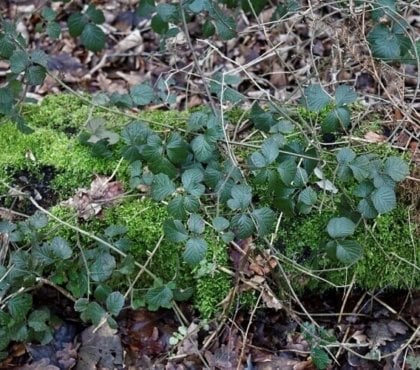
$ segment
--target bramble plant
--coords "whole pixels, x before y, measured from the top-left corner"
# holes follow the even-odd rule
[[[184,261],[191,269],[198,268],[205,259],[209,248],[205,233],[212,232],[218,242],[228,244],[235,240],[253,237],[258,243],[265,244],[281,218],[320,212],[327,196],[333,205],[339,198],[348,205],[348,211],[332,218],[323,226],[329,237],[321,251],[341,266],[350,266],[363,257],[363,246],[351,238],[355,232],[376,218],[393,210],[397,204],[395,188],[409,173],[409,166],[399,157],[394,155],[383,158],[371,153],[360,153],[347,146],[326,153],[315,139],[319,132],[342,134],[352,129],[352,105],[357,99],[357,93],[349,85],[339,84],[332,95],[320,84],[310,84],[303,92],[301,106],[319,119],[313,126],[306,121],[304,130],[298,130],[293,115],[284,107],[272,102],[269,107],[255,101],[249,113],[249,120],[262,139],[261,145],[243,145],[230,139],[225,115],[204,107],[190,114],[184,130],[162,130],[143,119],[133,119],[120,130],[112,126],[104,118],[92,117],[80,132],[79,141],[92,155],[110,161],[122,156],[128,169],[127,182],[131,190],[145,189],[150,198],[166,206],[168,217],[163,223],[162,232],[167,240],[180,245]],[[152,273],[132,257],[130,240],[125,236],[127,229],[116,224],[108,225],[99,239],[84,234],[88,241],[82,251],[77,251],[79,244],[58,236],[50,237],[43,232],[49,220],[43,214],[37,214],[22,222],[1,221],[0,231],[4,245],[13,247],[8,253],[6,264],[0,268],[0,350],[4,350],[11,341],[50,341],[52,333],[51,324],[56,319],[46,307],[32,308],[32,292],[44,278],[69,293],[82,320],[98,325],[105,321],[115,327],[115,319],[127,303],[127,296],[110,285],[117,277],[132,282],[140,268],[149,275],[152,284],[144,289],[135,306],[145,305],[152,311],[162,307],[170,308],[174,301],[190,299],[193,287],[181,287]],[[186,28],[189,18],[200,13],[206,17],[202,31],[205,38],[215,34],[224,41],[236,37],[236,23],[234,15],[238,9],[257,16],[268,2],[264,0],[246,1],[224,1],[190,0],[185,2],[156,4],[153,0],[141,0],[137,9],[138,15],[151,16],[151,28],[166,40]],[[0,88],[0,113],[27,134],[33,131],[25,121],[21,111],[28,87],[42,84],[48,72],[48,56],[41,50],[29,50],[26,41],[11,21],[1,20],[0,57],[11,63],[6,85]],[[385,15],[391,19],[391,25],[377,23],[367,37],[375,57],[391,62],[411,59],[412,47],[394,1],[375,1],[372,9],[373,21],[378,22]],[[164,83],[158,82],[155,87],[145,83],[133,86],[126,94],[99,94],[92,98],[92,106],[108,109],[142,107],[152,103],[172,104],[174,97]],[[103,12],[92,4],[85,9],[72,14],[66,20],[71,37],[80,37],[81,45],[96,53],[104,48],[107,39],[100,26],[104,21]],[[234,88],[241,82],[240,76],[216,72],[209,83],[209,92],[221,102],[239,105],[246,97]],[[39,28],[52,38],[60,37],[60,25],[52,8],[42,8]],[[299,10],[297,1],[287,1],[277,7],[273,14],[275,21]],[[319,368],[324,368],[328,362],[326,355],[315,347],[313,357],[318,356]],[[247,156],[239,162],[233,151],[242,146],[248,150]]]

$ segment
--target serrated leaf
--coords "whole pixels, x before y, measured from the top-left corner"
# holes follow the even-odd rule
[[[96,24],[101,24],[105,22],[105,18],[103,13],[102,10],[96,8],[95,5],[91,4],[89,4],[85,14],[89,17],[92,22]]]
[[[16,47],[12,41],[5,35],[0,35],[0,57],[4,58],[5,59],[9,59],[12,55],[16,48]]]
[[[154,177],[151,186],[151,195],[153,199],[157,201],[161,201],[175,192],[176,188],[175,185],[168,175],[160,173]]]
[[[391,31],[389,27],[383,24],[378,24],[368,33],[367,39],[369,43],[374,57],[388,61],[396,60],[400,57],[401,53],[401,42],[398,35]]]
[[[149,310],[154,311],[161,307],[167,308],[171,308],[172,306],[173,293],[171,289],[166,286],[151,288],[147,291],[145,298],[148,305]]]
[[[343,148],[341,149],[340,149],[336,156],[338,163],[343,164],[348,164],[353,161],[356,157],[356,154],[352,149],[348,148]]]
[[[371,202],[366,199],[362,199],[358,204],[357,208],[358,212],[362,215],[363,218],[368,219],[372,219],[377,217],[378,213]]]
[[[60,237],[54,237],[50,243],[51,249],[55,256],[63,260],[68,259],[72,256],[72,250],[68,244],[68,242],[64,239]]]
[[[169,27],[168,22],[166,22],[160,17],[161,16],[157,14],[152,17],[151,25],[153,30],[154,31],[159,34],[164,34],[168,31]]]
[[[81,314],[81,318],[85,320],[86,321],[91,320],[92,324],[96,326],[99,325],[106,314],[105,310],[97,303],[95,302],[90,302],[88,305],[87,309]]]
[[[194,132],[206,127],[208,116],[206,113],[198,111],[199,112],[193,112],[190,116],[187,123],[187,129],[190,131]]]
[[[169,240],[173,242],[180,242],[184,241],[188,239],[188,233],[184,226],[180,220],[176,220],[168,219],[170,220],[165,220],[163,224],[163,228],[165,235],[165,237]]]
[[[215,34],[216,29],[214,25],[211,21],[208,20],[203,24],[202,29],[202,33],[204,37],[209,38]]]
[[[37,332],[47,330],[48,328],[46,321],[50,318],[50,313],[48,309],[38,309],[40,310],[35,310],[30,313],[28,320],[28,326],[32,328],[33,330]]]
[[[327,369],[328,366],[331,362],[327,352],[322,349],[318,347],[314,347],[311,351],[311,356],[313,363],[316,367],[316,369],[322,370]]]
[[[389,176],[395,181],[397,182],[401,181],[405,179],[405,177],[409,175],[409,167],[405,161],[398,157],[389,157],[385,162],[384,167],[384,172]]]
[[[184,204],[184,197],[179,195],[170,200],[167,207],[169,215],[176,219],[182,220],[186,218],[187,213]]]
[[[200,261],[204,259],[208,247],[207,243],[204,239],[200,238],[191,238],[186,242],[186,246],[183,255],[184,260],[189,264],[194,265],[198,264]]]
[[[361,182],[366,179],[369,175],[370,163],[369,159],[365,156],[360,156],[355,159],[349,166],[353,174],[357,181]]]
[[[370,181],[364,181],[362,182],[356,186],[353,192],[354,195],[361,198],[365,198],[365,197],[369,196],[374,189],[374,187]]]
[[[396,201],[396,197],[395,192],[393,188],[387,186],[383,186],[373,192],[370,197],[372,201],[374,206],[378,213],[383,214],[388,212],[395,208],[397,204]]]
[[[46,32],[49,37],[53,39],[58,39],[60,36],[61,32],[61,28],[58,22],[49,22],[48,23],[46,26]]]
[[[329,133],[337,131],[343,127],[348,128],[350,124],[350,113],[348,109],[344,107],[338,107],[329,112],[322,122],[321,128],[324,133]]]
[[[252,190],[249,186],[245,185],[234,185],[231,190],[231,194],[232,198],[228,200],[227,204],[228,204],[229,208],[234,209],[232,210],[240,209],[244,210],[248,207],[252,199]]]
[[[40,85],[44,82],[46,75],[46,69],[43,67],[39,65],[33,65],[28,68],[28,70],[26,76],[28,85]]]
[[[311,111],[318,112],[320,111],[328,105],[331,99],[322,87],[318,84],[314,84],[307,87],[304,91],[304,95],[302,100],[304,105]]]
[[[280,178],[286,186],[290,186],[292,182],[295,178],[297,171],[297,167],[296,163],[294,159],[287,159],[283,161],[282,161],[278,167],[277,166],[277,170],[280,176]]]
[[[308,206],[311,206],[316,203],[317,197],[317,193],[310,187],[308,187],[303,190],[300,193],[298,197],[298,200],[304,204]]]
[[[42,17],[47,21],[54,21],[56,17],[56,13],[52,8],[48,7],[43,7],[41,13]]]
[[[212,220],[212,224],[216,231],[220,232],[228,228],[230,224],[228,220],[226,218],[219,216],[217,217],[216,217]]]
[[[201,134],[197,136],[192,140],[191,145],[192,150],[196,159],[200,162],[205,162],[212,158],[214,153],[215,148],[213,144],[208,141],[205,136]]]
[[[40,65],[46,68],[48,64],[48,56],[44,51],[37,49],[39,50],[36,50],[32,51],[30,58],[31,62]]]
[[[155,1],[153,0],[140,0],[138,6],[136,10],[136,14],[140,16],[145,17],[149,16],[155,9]]]
[[[193,0],[189,5],[188,3],[188,8],[194,13],[198,13],[204,10],[205,6],[205,1],[203,0]]]
[[[26,293],[22,293],[10,299],[7,303],[7,307],[10,314],[16,321],[23,321],[32,306],[32,296]]]
[[[124,305],[125,299],[123,295],[120,292],[116,291],[108,295],[106,299],[106,303],[107,311],[112,314],[110,315],[117,316],[118,316]]]
[[[204,220],[200,215],[196,214],[191,214],[187,222],[188,229],[193,233],[197,234],[201,234],[203,233],[205,228],[205,224]]]
[[[67,23],[69,30],[70,35],[73,37],[77,37],[81,35],[84,29],[84,28],[88,21],[87,20],[82,14],[78,12],[79,13],[72,13],[68,19]]]
[[[82,312],[86,310],[88,308],[89,300],[85,298],[80,298],[75,302],[74,307],[75,311],[78,312]]]
[[[24,71],[28,66],[30,64],[28,52],[20,50],[15,50],[9,60],[10,64],[11,71],[14,73],[18,74]]]
[[[363,252],[363,248],[356,241],[350,240],[338,240],[340,241],[335,241],[336,245],[336,258],[340,261],[346,264],[351,264],[357,262],[362,256]]]
[[[261,108],[257,102],[255,102],[252,106],[250,113],[250,118],[251,122],[253,122],[256,128],[262,131],[266,132],[270,132],[270,131],[276,124],[277,123],[273,116],[271,112],[266,112]]]
[[[252,215],[256,223],[257,227],[257,231],[259,236],[264,236],[270,233],[271,232],[274,225],[275,219],[275,214],[271,209],[267,207],[262,207],[264,208],[255,209],[252,213]]]
[[[273,139],[269,139],[265,141],[261,147],[261,152],[264,156],[269,164],[273,163],[277,158],[279,154],[279,147],[277,142]]]
[[[218,19],[216,19],[214,24],[216,29],[217,34],[219,35],[222,40],[226,41],[236,37],[237,33],[236,32],[236,24],[235,20],[231,17],[226,17],[225,15],[225,17]]]
[[[156,9],[157,13],[161,18],[164,22],[168,22],[173,21],[177,18],[178,14],[178,9],[176,8],[178,7],[173,4],[161,3],[156,6]]]
[[[108,279],[111,275],[116,266],[116,262],[114,257],[111,254],[102,252],[97,257],[90,267],[90,278],[94,281],[98,282],[102,282]]]
[[[184,162],[187,158],[189,153],[189,146],[185,141],[180,134],[175,132],[170,134],[167,140],[166,148],[166,152],[169,159],[172,163],[176,164],[180,164]]]
[[[199,197],[200,196],[205,192],[205,186],[200,182],[204,180],[204,175],[202,171],[198,169],[187,169],[182,175],[182,182],[185,189],[191,195]]]
[[[357,97],[357,94],[352,87],[345,85],[340,85],[336,88],[335,95],[335,101],[337,106],[341,106],[350,104],[356,101]]]
[[[189,212],[198,212],[200,208],[200,203],[198,198],[192,195],[188,195],[184,197],[184,205],[185,209]]]
[[[104,33],[101,28],[94,24],[88,23],[84,28],[81,34],[80,39],[83,45],[89,50],[95,52],[101,51],[105,46],[106,37]]]
[[[237,214],[232,218],[231,223],[231,225],[234,230],[239,238],[244,239],[252,235],[254,231],[254,224],[251,218],[246,214]]]
[[[149,104],[153,101],[154,97],[154,92],[151,86],[147,84],[143,83],[143,84],[134,85],[134,86],[130,88],[130,95],[135,105],[143,106]]]
[[[327,226],[327,231],[331,238],[342,238],[353,235],[355,231],[356,227],[356,226],[353,221],[345,217],[340,217],[338,218],[332,218],[329,222]]]

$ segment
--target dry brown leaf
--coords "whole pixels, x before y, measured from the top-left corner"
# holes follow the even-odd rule
[[[380,143],[386,141],[387,138],[383,135],[381,135],[371,131],[368,131],[364,136],[364,137],[368,142],[375,143]]]

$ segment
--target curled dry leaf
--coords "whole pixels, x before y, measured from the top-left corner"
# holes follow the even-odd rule
[[[80,188],[76,193],[75,196],[62,203],[75,208],[79,217],[87,220],[99,214],[104,207],[112,205],[118,201],[123,193],[123,184],[119,181],[109,181],[109,178],[105,176],[96,176],[89,189]]]

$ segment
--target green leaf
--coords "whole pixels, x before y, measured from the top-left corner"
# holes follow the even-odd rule
[[[200,206],[199,199],[196,197],[192,195],[188,195],[183,198],[184,204],[186,211],[191,212],[198,212],[200,208]]]
[[[161,173],[154,177],[151,186],[151,195],[153,199],[157,201],[161,201],[163,200],[174,193],[176,189],[175,185],[168,175]]]
[[[186,243],[186,247],[183,253],[183,257],[186,262],[191,265],[197,265],[200,261],[204,259],[208,247],[207,243],[204,239],[200,238],[190,238]]]
[[[316,203],[317,197],[317,193],[310,187],[308,187],[303,190],[300,193],[298,197],[298,200],[304,204],[308,206],[311,206]]]
[[[363,218],[368,219],[372,219],[377,217],[378,213],[370,201],[366,199],[362,199],[358,204],[357,208],[358,212],[362,215]]]
[[[356,227],[356,226],[353,221],[345,217],[340,217],[338,218],[332,218],[329,222],[327,226],[327,231],[331,238],[342,238],[353,235],[355,231]]]
[[[85,311],[88,307],[89,303],[89,300],[85,298],[80,298],[75,302],[74,307],[75,311],[77,312],[81,312]]]
[[[353,192],[354,195],[361,198],[364,198],[370,195],[374,189],[374,187],[370,181],[364,181],[362,182],[356,186]]]
[[[184,241],[188,239],[188,233],[181,221],[177,220],[169,219],[170,220],[165,220],[163,224],[163,228],[165,236],[167,239],[173,242],[180,242]]]
[[[103,13],[102,10],[96,8],[95,5],[91,4],[90,3],[85,13],[93,23],[97,24],[101,24],[105,22],[105,18]]]
[[[321,126],[323,132],[328,133],[337,131],[343,127],[348,128],[350,124],[350,113],[347,108],[342,107],[338,107],[329,112],[324,119]]]
[[[46,26],[46,32],[49,37],[53,39],[58,39],[60,36],[61,32],[61,28],[58,22],[49,22],[48,23]]]
[[[176,20],[178,16],[178,11],[177,7],[173,4],[161,3],[157,5],[156,9],[157,13],[161,18],[164,22],[168,22]]]
[[[304,91],[303,102],[310,111],[319,112],[328,105],[331,100],[329,96],[322,87],[318,84],[314,84],[307,87]]]
[[[56,17],[56,12],[52,9],[49,7],[43,7],[41,13],[42,16],[46,21],[51,22],[49,21],[54,21]]]
[[[149,104],[153,101],[154,97],[154,92],[151,86],[147,84],[143,83],[143,84],[134,85],[134,86],[130,88],[130,94],[134,103],[134,104],[142,106]]]
[[[196,159],[200,162],[205,162],[212,158],[214,153],[215,148],[213,144],[208,141],[205,136],[201,134],[197,136],[192,140],[191,145],[192,150]]]
[[[106,299],[106,303],[107,311],[112,314],[110,315],[117,316],[118,316],[124,305],[125,299],[123,295],[120,292],[116,291],[108,295]]]
[[[215,34],[216,29],[214,25],[211,21],[208,20],[203,24],[202,29],[202,33],[205,38],[209,38]]]
[[[311,356],[313,363],[316,367],[317,369],[322,370],[327,369],[328,366],[331,362],[327,352],[324,350],[318,347],[314,347],[311,351]]]
[[[395,208],[397,204],[396,201],[396,197],[395,192],[393,188],[387,186],[383,186],[376,190],[371,194],[371,199],[375,208],[379,214],[383,214],[388,212]]]
[[[187,127],[188,131],[194,132],[204,128],[207,124],[208,116],[206,113],[199,111],[197,112],[193,112],[190,116],[187,123]]]
[[[272,138],[269,138],[271,139],[267,139],[262,145],[261,148],[261,152],[264,156],[269,164],[273,163],[277,158],[279,154],[279,147],[277,142]]]
[[[32,296],[26,293],[24,293],[16,296],[10,299],[7,303],[8,310],[10,314],[16,321],[20,321],[24,320],[24,319],[31,308],[32,306]]]
[[[7,37],[5,35],[1,35],[0,33],[0,57],[1,57],[5,59],[9,59],[12,55],[16,48],[15,44]]]
[[[256,168],[264,168],[269,164],[267,160],[262,153],[258,151],[251,154],[250,161],[251,165],[255,167]]]
[[[27,83],[30,85],[40,85],[43,83],[46,76],[46,71],[44,67],[38,65],[34,65],[29,67],[26,77],[27,79]]]
[[[384,167],[384,172],[389,176],[396,182],[401,181],[405,179],[405,177],[409,175],[409,167],[405,161],[398,157],[393,156],[393,157],[388,158],[385,162]]]
[[[139,3],[139,4],[136,10],[136,14],[139,16],[146,17],[153,13],[155,10],[155,1],[153,0],[140,0]]]
[[[383,24],[378,24],[368,33],[367,39],[369,43],[374,57],[388,61],[396,60],[400,57],[401,53],[401,42],[397,34],[393,33],[389,27]]]
[[[148,304],[149,310],[154,311],[161,307],[167,308],[171,308],[172,306],[173,293],[171,289],[166,286],[159,287],[151,288],[147,291],[145,299]]]
[[[87,20],[82,14],[78,12],[79,13],[72,13],[68,19],[67,23],[69,30],[70,35],[73,37],[77,37],[81,35],[88,21]]]
[[[96,143],[105,138],[110,145],[116,144],[119,140],[119,135],[116,133],[106,129],[106,122],[103,118],[99,117],[94,117],[87,122],[86,129],[91,135],[87,141],[89,143]]]
[[[50,313],[48,309],[38,309],[40,310],[35,310],[30,313],[28,320],[28,326],[32,328],[36,332],[48,330],[48,326],[46,322],[50,317]]]
[[[353,161],[356,157],[356,154],[352,149],[348,148],[343,148],[341,149],[340,149],[336,156],[337,160],[339,164],[348,164]]]
[[[105,310],[97,303],[95,302],[90,302],[88,305],[87,309],[82,312],[81,317],[85,322],[89,320],[93,323],[92,324],[96,326],[99,325],[106,314]]]
[[[254,231],[254,224],[252,220],[248,215],[244,213],[245,214],[237,214],[233,217],[231,221],[231,225],[234,230],[239,238],[244,239],[252,235]]]
[[[187,214],[186,211],[184,204],[184,197],[179,195],[170,200],[167,207],[169,215],[176,219],[180,219],[181,220],[185,219]]]
[[[259,106],[257,102],[255,102],[252,106],[250,113],[250,119],[257,129],[258,129],[265,132],[270,132],[271,128],[275,126],[277,123],[273,116],[271,112],[266,112]]]
[[[327,249],[330,249],[330,251],[335,251],[335,257],[343,263],[348,264],[352,264],[356,262],[361,258],[363,253],[363,249],[356,241],[350,240],[336,240],[330,241],[327,245]]]
[[[48,62],[48,55],[43,51],[38,49],[31,52],[30,61],[31,59],[32,63],[40,65],[46,68],[47,68]]]
[[[0,351],[1,351],[5,350],[8,346],[11,338],[8,332],[2,328],[0,328]],[[8,356],[8,352],[6,352],[6,357]],[[3,358],[0,359],[3,360]]]
[[[191,214],[187,222],[188,229],[193,233],[197,234],[201,234],[204,232],[205,228],[205,224],[204,220],[200,215],[196,214]]]
[[[217,33],[220,37],[222,40],[226,41],[236,37],[237,33],[236,32],[236,24],[235,20],[231,17],[222,17],[224,18],[216,19],[215,22],[215,26]]]
[[[169,159],[172,163],[177,164],[181,164],[187,159],[189,152],[189,147],[188,145],[179,133],[175,132],[169,135],[166,146],[166,152]]]
[[[156,14],[156,15],[152,17],[151,25],[153,30],[154,31],[159,34],[163,35],[164,34],[168,31],[169,27],[168,23],[163,20],[160,16],[161,15]]]
[[[19,50],[15,50],[9,60],[10,64],[10,67],[12,72],[18,74],[26,70],[26,69],[30,63],[29,58],[29,56],[27,52]]]
[[[205,0],[193,0],[189,5],[188,3],[188,8],[194,13],[199,13],[204,10],[205,6]]]
[[[336,88],[335,95],[335,101],[337,106],[342,106],[350,104],[356,101],[357,97],[357,94],[352,87],[345,85],[340,85]]]
[[[373,8],[371,13],[372,15],[372,19],[377,22],[378,21],[383,17],[386,15],[388,16],[392,19],[399,16],[398,15],[396,6],[397,2],[396,0],[376,0],[372,2]]]
[[[231,194],[232,198],[228,200],[227,204],[232,210],[241,209],[243,210],[247,208],[251,202],[252,198],[252,190],[249,186],[245,185],[234,185],[231,190]]]
[[[187,169],[182,175],[182,182],[185,189],[189,194],[199,197],[200,196],[205,193],[205,186],[200,182],[204,180],[204,175],[202,171],[198,169]]]
[[[264,8],[268,1],[269,0],[241,0],[241,6],[244,11],[248,13],[249,11],[253,16],[255,11],[255,15],[259,15]]]
[[[81,34],[80,38],[83,45],[89,50],[95,52],[101,51],[105,46],[106,37],[104,33],[101,28],[94,24],[88,23],[84,28]]]
[[[297,167],[296,163],[294,159],[287,159],[283,161],[282,161],[278,167],[277,166],[277,170],[280,176],[280,178],[286,186],[290,186],[293,180],[294,180],[297,173]]]
[[[226,218],[219,216],[217,217],[216,217],[212,220],[212,224],[216,231],[219,232],[220,232],[228,228],[230,224],[228,220]]]
[[[259,236],[264,236],[270,233],[271,232],[274,225],[275,219],[275,214],[271,209],[267,207],[263,207],[263,208],[256,209],[252,212],[252,216],[253,216],[257,226],[257,231]]]
[[[68,244],[68,242],[64,239],[60,237],[54,237],[51,242],[50,244],[52,251],[56,257],[57,257],[63,260],[68,259],[72,256],[72,250]]]
[[[116,266],[116,262],[114,257],[110,254],[105,252],[101,252],[97,257],[90,267],[90,278],[94,281],[98,282],[102,282],[108,279],[111,275]]]

